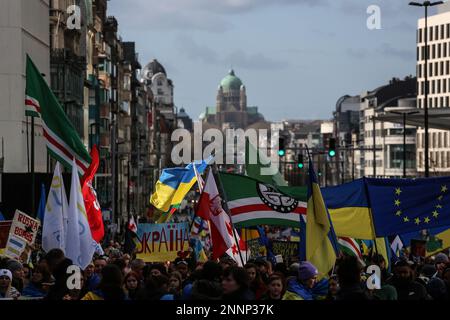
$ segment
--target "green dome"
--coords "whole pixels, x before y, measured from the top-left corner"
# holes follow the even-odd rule
[[[243,84],[241,80],[237,77],[235,75],[234,70],[230,70],[229,74],[221,81],[221,84],[220,84],[224,91],[236,90],[240,90],[240,89]]]

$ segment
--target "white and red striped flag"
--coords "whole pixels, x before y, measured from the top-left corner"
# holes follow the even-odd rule
[[[232,253],[238,253],[236,242],[233,235],[233,227],[229,215],[223,210],[219,193],[212,171],[210,170],[208,174],[204,188],[200,198],[197,210],[197,216],[201,217],[201,218],[210,222],[212,243],[213,260],[219,258],[231,248]]]

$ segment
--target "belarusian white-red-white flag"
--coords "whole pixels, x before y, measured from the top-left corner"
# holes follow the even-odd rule
[[[221,200],[215,180],[211,169],[208,174],[204,188],[200,198],[197,210],[197,216],[198,216],[205,220],[210,221],[212,243],[213,259],[219,258],[235,245],[236,248],[236,243],[233,236],[233,229],[230,217],[223,209],[221,204]]]

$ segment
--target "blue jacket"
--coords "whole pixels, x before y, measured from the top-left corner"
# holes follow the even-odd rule
[[[35,286],[32,282],[30,282],[27,287],[25,287],[23,291],[22,296],[29,297],[45,297],[46,295],[47,294]]]
[[[315,284],[315,286],[311,289],[306,287],[294,278],[288,281],[287,291],[284,297],[284,300],[321,300],[325,298],[328,292],[328,279],[323,279]]]
[[[98,274],[94,273],[92,276],[87,279],[86,280],[86,286],[88,290],[88,291],[92,291],[96,289],[101,280]]]

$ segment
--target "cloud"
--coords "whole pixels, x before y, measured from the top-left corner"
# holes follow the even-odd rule
[[[108,2],[108,11],[119,18],[119,21],[126,24],[128,28],[138,29],[145,28],[152,30],[200,30],[218,33],[227,31],[234,25],[226,15],[243,14],[267,7],[302,5],[312,7],[323,6],[330,0],[216,0],[135,0],[131,1],[115,0]]]
[[[369,53],[367,49],[363,48],[348,48],[346,51],[346,52],[350,57],[358,59],[363,59],[367,57]]]
[[[385,56],[390,56],[401,59],[414,59],[415,57],[416,52],[413,50],[409,50],[396,48],[391,45],[391,44],[387,43],[383,43],[376,51],[378,51],[376,52]]]
[[[184,35],[177,38],[177,43],[180,51],[188,58],[193,61],[197,61],[212,65],[224,65],[237,67],[245,69],[278,69],[290,66],[287,62],[268,57],[261,53],[249,53],[239,49],[232,51],[226,55],[221,55],[206,45],[198,43],[195,40],[188,36]]]

